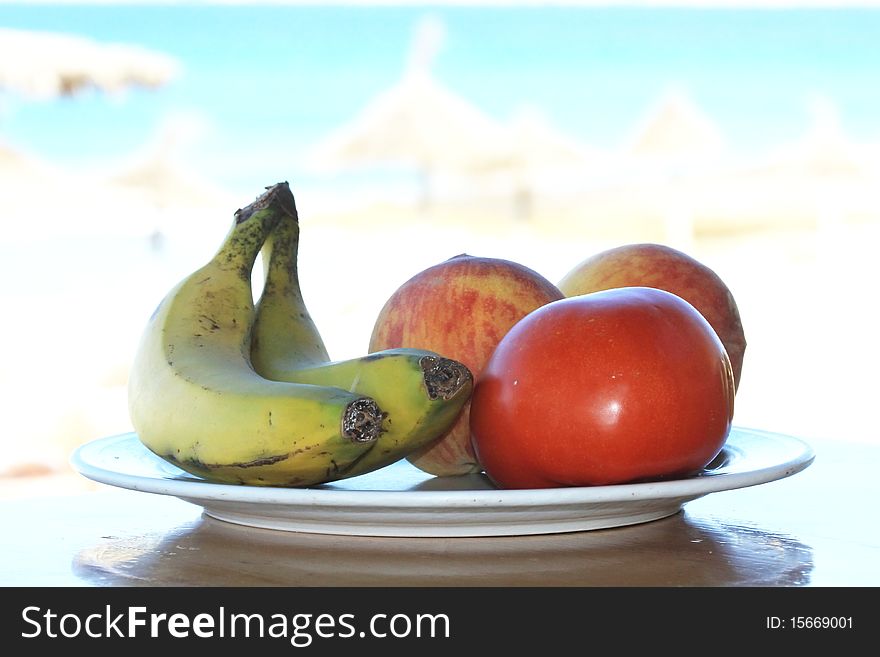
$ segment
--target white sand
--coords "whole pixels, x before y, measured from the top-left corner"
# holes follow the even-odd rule
[[[349,358],[365,353],[375,317],[391,292],[416,272],[459,253],[506,258],[530,266],[555,283],[580,260],[605,247],[632,241],[663,241],[685,249],[717,271],[727,281],[739,304],[749,343],[738,400],[736,424],[813,438],[880,442],[880,430],[871,413],[880,358],[875,347],[877,260],[874,252],[880,241],[880,202],[874,215],[841,217],[819,224],[779,217],[779,228],[713,235],[710,224],[643,204],[641,215],[630,207],[628,214],[609,201],[611,192],[553,208],[542,200],[531,220],[514,221],[509,199],[476,206],[433,206],[427,214],[411,207],[367,207],[342,213],[321,213],[321,199],[301,190],[301,277],[306,300],[334,358]],[[0,323],[0,341],[7,346],[0,374],[0,395],[3,401],[0,495],[84,483],[70,474],[67,460],[72,448],[98,437],[129,431],[125,386],[128,365],[144,322],[168,287],[209,257],[225,235],[235,206],[193,209],[105,206],[32,195],[26,204],[15,193],[6,203],[13,217],[28,213],[32,221],[7,234],[0,244],[6,257],[0,290],[5,322]],[[158,249],[150,250],[151,225],[161,229],[163,237]],[[45,470],[55,477],[11,477]],[[138,220],[128,226],[118,224],[127,212]]]

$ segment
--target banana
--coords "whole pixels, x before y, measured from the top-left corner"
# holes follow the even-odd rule
[[[375,445],[346,470],[347,477],[379,469],[440,438],[452,426],[472,391],[473,379],[471,372],[462,364],[430,351],[414,349],[391,349],[348,360],[330,361],[326,348],[303,300],[297,265],[299,238],[298,216],[295,212],[282,217],[263,249],[264,277],[263,290],[256,304],[256,314],[251,347],[251,359],[256,371],[266,378],[280,381],[336,387],[375,399],[384,412],[382,431]]]
[[[268,486],[307,486],[337,479],[376,445],[385,413],[372,398],[333,386],[271,381],[257,374],[250,361],[251,334],[255,317],[251,274],[260,249],[279,221],[296,213],[293,198],[287,183],[280,183],[269,188],[250,205],[234,213],[234,223],[214,257],[171,289],[149,319],[133,360],[128,389],[130,418],[141,441],[150,451],[189,472],[213,481]]]
[[[263,288],[255,309],[256,316],[252,338],[251,356],[255,369],[265,375],[282,368],[291,370],[302,365],[316,365],[325,363],[330,360],[325,344],[305,304],[299,282],[297,253],[299,240],[298,215],[294,204],[292,214],[286,214],[277,224],[274,230],[266,240],[262,251],[264,275]]]

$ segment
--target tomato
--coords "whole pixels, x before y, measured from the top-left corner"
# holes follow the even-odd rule
[[[624,287],[554,301],[525,316],[502,338],[477,380],[471,401],[470,421],[475,450],[487,476],[500,488],[531,488],[603,485],[690,475],[699,471],[721,451],[732,425],[735,388],[730,360],[715,331],[691,304],[670,292],[646,287]]]

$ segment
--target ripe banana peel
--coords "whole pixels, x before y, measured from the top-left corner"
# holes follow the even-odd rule
[[[389,350],[346,361],[332,361],[303,301],[297,269],[299,226],[294,199],[286,182],[271,186],[249,206],[236,212],[233,224],[214,257],[170,290],[148,321],[134,359],[129,380],[129,409],[132,423],[142,443],[158,456],[210,481],[265,486],[305,487],[357,475],[383,467],[441,436],[453,424],[472,391],[473,377],[464,365],[428,351],[409,349]],[[259,251],[263,250],[266,277],[259,301],[254,305],[251,277]]]
[[[251,350],[251,360],[257,372],[268,379],[321,386],[331,386],[375,399],[383,411],[382,430],[374,445],[344,472],[349,477],[375,470],[398,460],[440,438],[451,428],[472,393],[473,375],[463,364],[430,351],[414,349],[391,349],[348,360],[330,361],[325,346],[304,302],[298,274],[299,223],[295,212],[282,217],[263,249],[265,279],[262,293],[257,303]]]
[[[213,481],[256,485],[307,486],[346,476],[345,471],[373,448],[381,431],[384,413],[373,398],[336,387],[266,380],[255,372],[250,361],[250,340],[254,319],[251,273],[260,250],[280,219],[295,213],[294,200],[286,182],[268,188],[254,203],[235,213],[233,225],[213,258],[174,287],[161,302],[147,323],[133,362],[128,389],[130,417],[141,442],[153,452],[189,472]]]

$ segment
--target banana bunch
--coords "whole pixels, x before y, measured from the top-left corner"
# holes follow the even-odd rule
[[[309,486],[369,472],[397,460],[448,431],[474,386],[471,373],[461,364],[423,350],[390,350],[347,361],[330,362],[323,341],[304,305],[296,267],[299,231],[295,202],[287,183],[278,183],[234,215],[234,223],[214,257],[175,286],[160,303],[149,320],[136,353],[129,380],[129,409],[133,426],[146,448],[186,471],[211,481],[269,486]],[[251,275],[262,249],[266,273],[261,299],[254,305]]]
[[[384,414],[381,432],[372,448],[345,471],[347,476],[366,473],[394,462],[437,439],[452,426],[470,395],[473,383],[471,372],[461,363],[440,356],[434,352],[409,348],[379,351],[361,358],[330,362],[324,343],[309,314],[303,299],[297,269],[299,226],[295,215],[285,215],[264,246],[263,257],[265,275],[263,289],[257,305],[251,348],[252,364],[257,372],[268,379],[293,383],[335,387],[376,400]]]

